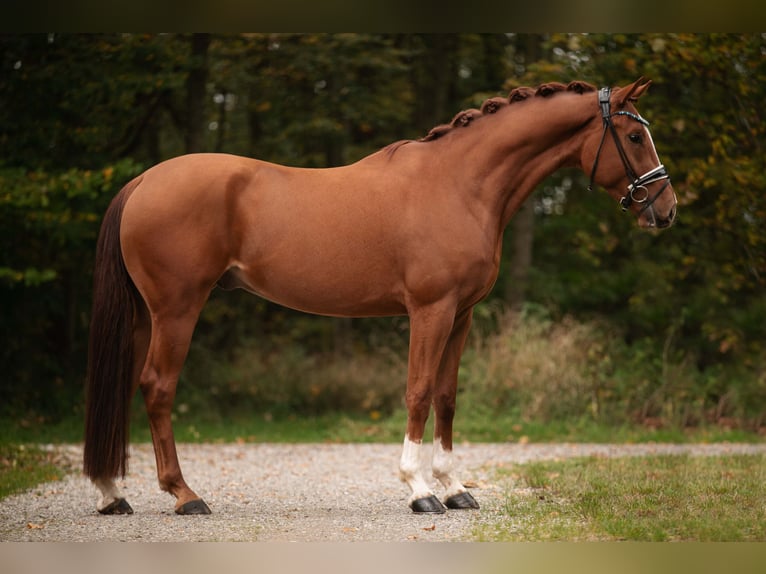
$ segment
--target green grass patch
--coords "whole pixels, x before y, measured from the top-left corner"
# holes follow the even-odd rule
[[[680,455],[621,458],[589,458],[525,464],[498,471],[500,480],[507,488],[505,500],[495,524],[478,526],[474,534],[479,541],[611,541],[618,540],[641,541],[766,541],[766,455],[738,455],[714,457]]]
[[[55,461],[51,453],[45,451],[35,446],[12,444],[0,444],[0,499],[15,493],[21,492],[33,487],[39,483],[58,480],[62,478],[67,471]]]

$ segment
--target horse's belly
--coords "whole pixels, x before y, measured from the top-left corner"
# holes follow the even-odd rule
[[[239,264],[226,273],[230,278],[225,287],[240,287],[275,303],[304,312],[333,316],[385,316],[406,314],[400,287],[392,277],[384,277],[369,271],[355,271],[346,266],[329,263],[322,267],[320,259],[312,265],[265,265],[247,266]]]

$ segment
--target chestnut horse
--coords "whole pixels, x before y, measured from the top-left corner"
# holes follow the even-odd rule
[[[410,338],[406,399],[408,415],[399,475],[411,490],[408,506],[415,512],[443,512],[447,508],[479,508],[452,469],[452,434],[458,367],[475,305],[488,294],[498,275],[503,232],[511,217],[544,177],[564,166],[578,166],[636,217],[641,227],[662,228],[672,225],[677,199],[644,121],[633,105],[651,83],[641,79],[625,87],[599,90],[583,81],[514,89],[507,98],[488,99],[480,110],[466,110],[419,141],[399,141],[348,166],[323,169],[298,169],[226,154],[197,154],[178,157],[152,167],[126,185],[113,200],[102,223],[96,256],[88,370],[84,471],[100,490],[99,513],[111,514],[133,513],[113,481],[119,475],[126,476],[129,404],[140,387],[150,423],[160,488],[174,495],[178,514],[208,514],[209,506],[185,483],[178,460],[170,416],[176,388],[199,314],[213,287],[242,288],[276,303],[302,311],[338,317],[409,316]],[[444,489],[443,502],[434,495],[419,462],[425,426],[432,406],[434,411],[432,473]]]

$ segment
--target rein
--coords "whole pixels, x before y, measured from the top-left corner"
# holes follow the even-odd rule
[[[637,114],[623,110],[612,113],[610,100],[611,88],[606,87],[599,89],[599,103],[601,110],[604,129],[591,172],[588,190],[592,190],[602,148],[608,131],[611,133],[628,178],[632,183],[627,186],[627,193],[618,201],[624,212],[634,203],[644,204],[639,213],[639,215],[651,207],[656,200],[664,191],[670,183],[669,176],[665,167],[661,164],[640,176],[636,175],[631,165],[612,121],[612,117],[620,115],[626,116],[648,127],[649,122]],[[668,180],[657,193],[650,197],[647,185],[663,179]],[[643,191],[637,194],[638,189]]]

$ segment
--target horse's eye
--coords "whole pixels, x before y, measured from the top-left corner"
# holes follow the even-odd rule
[[[628,137],[631,142],[635,144],[639,144],[642,142],[642,138],[641,134],[637,133],[631,133]]]

